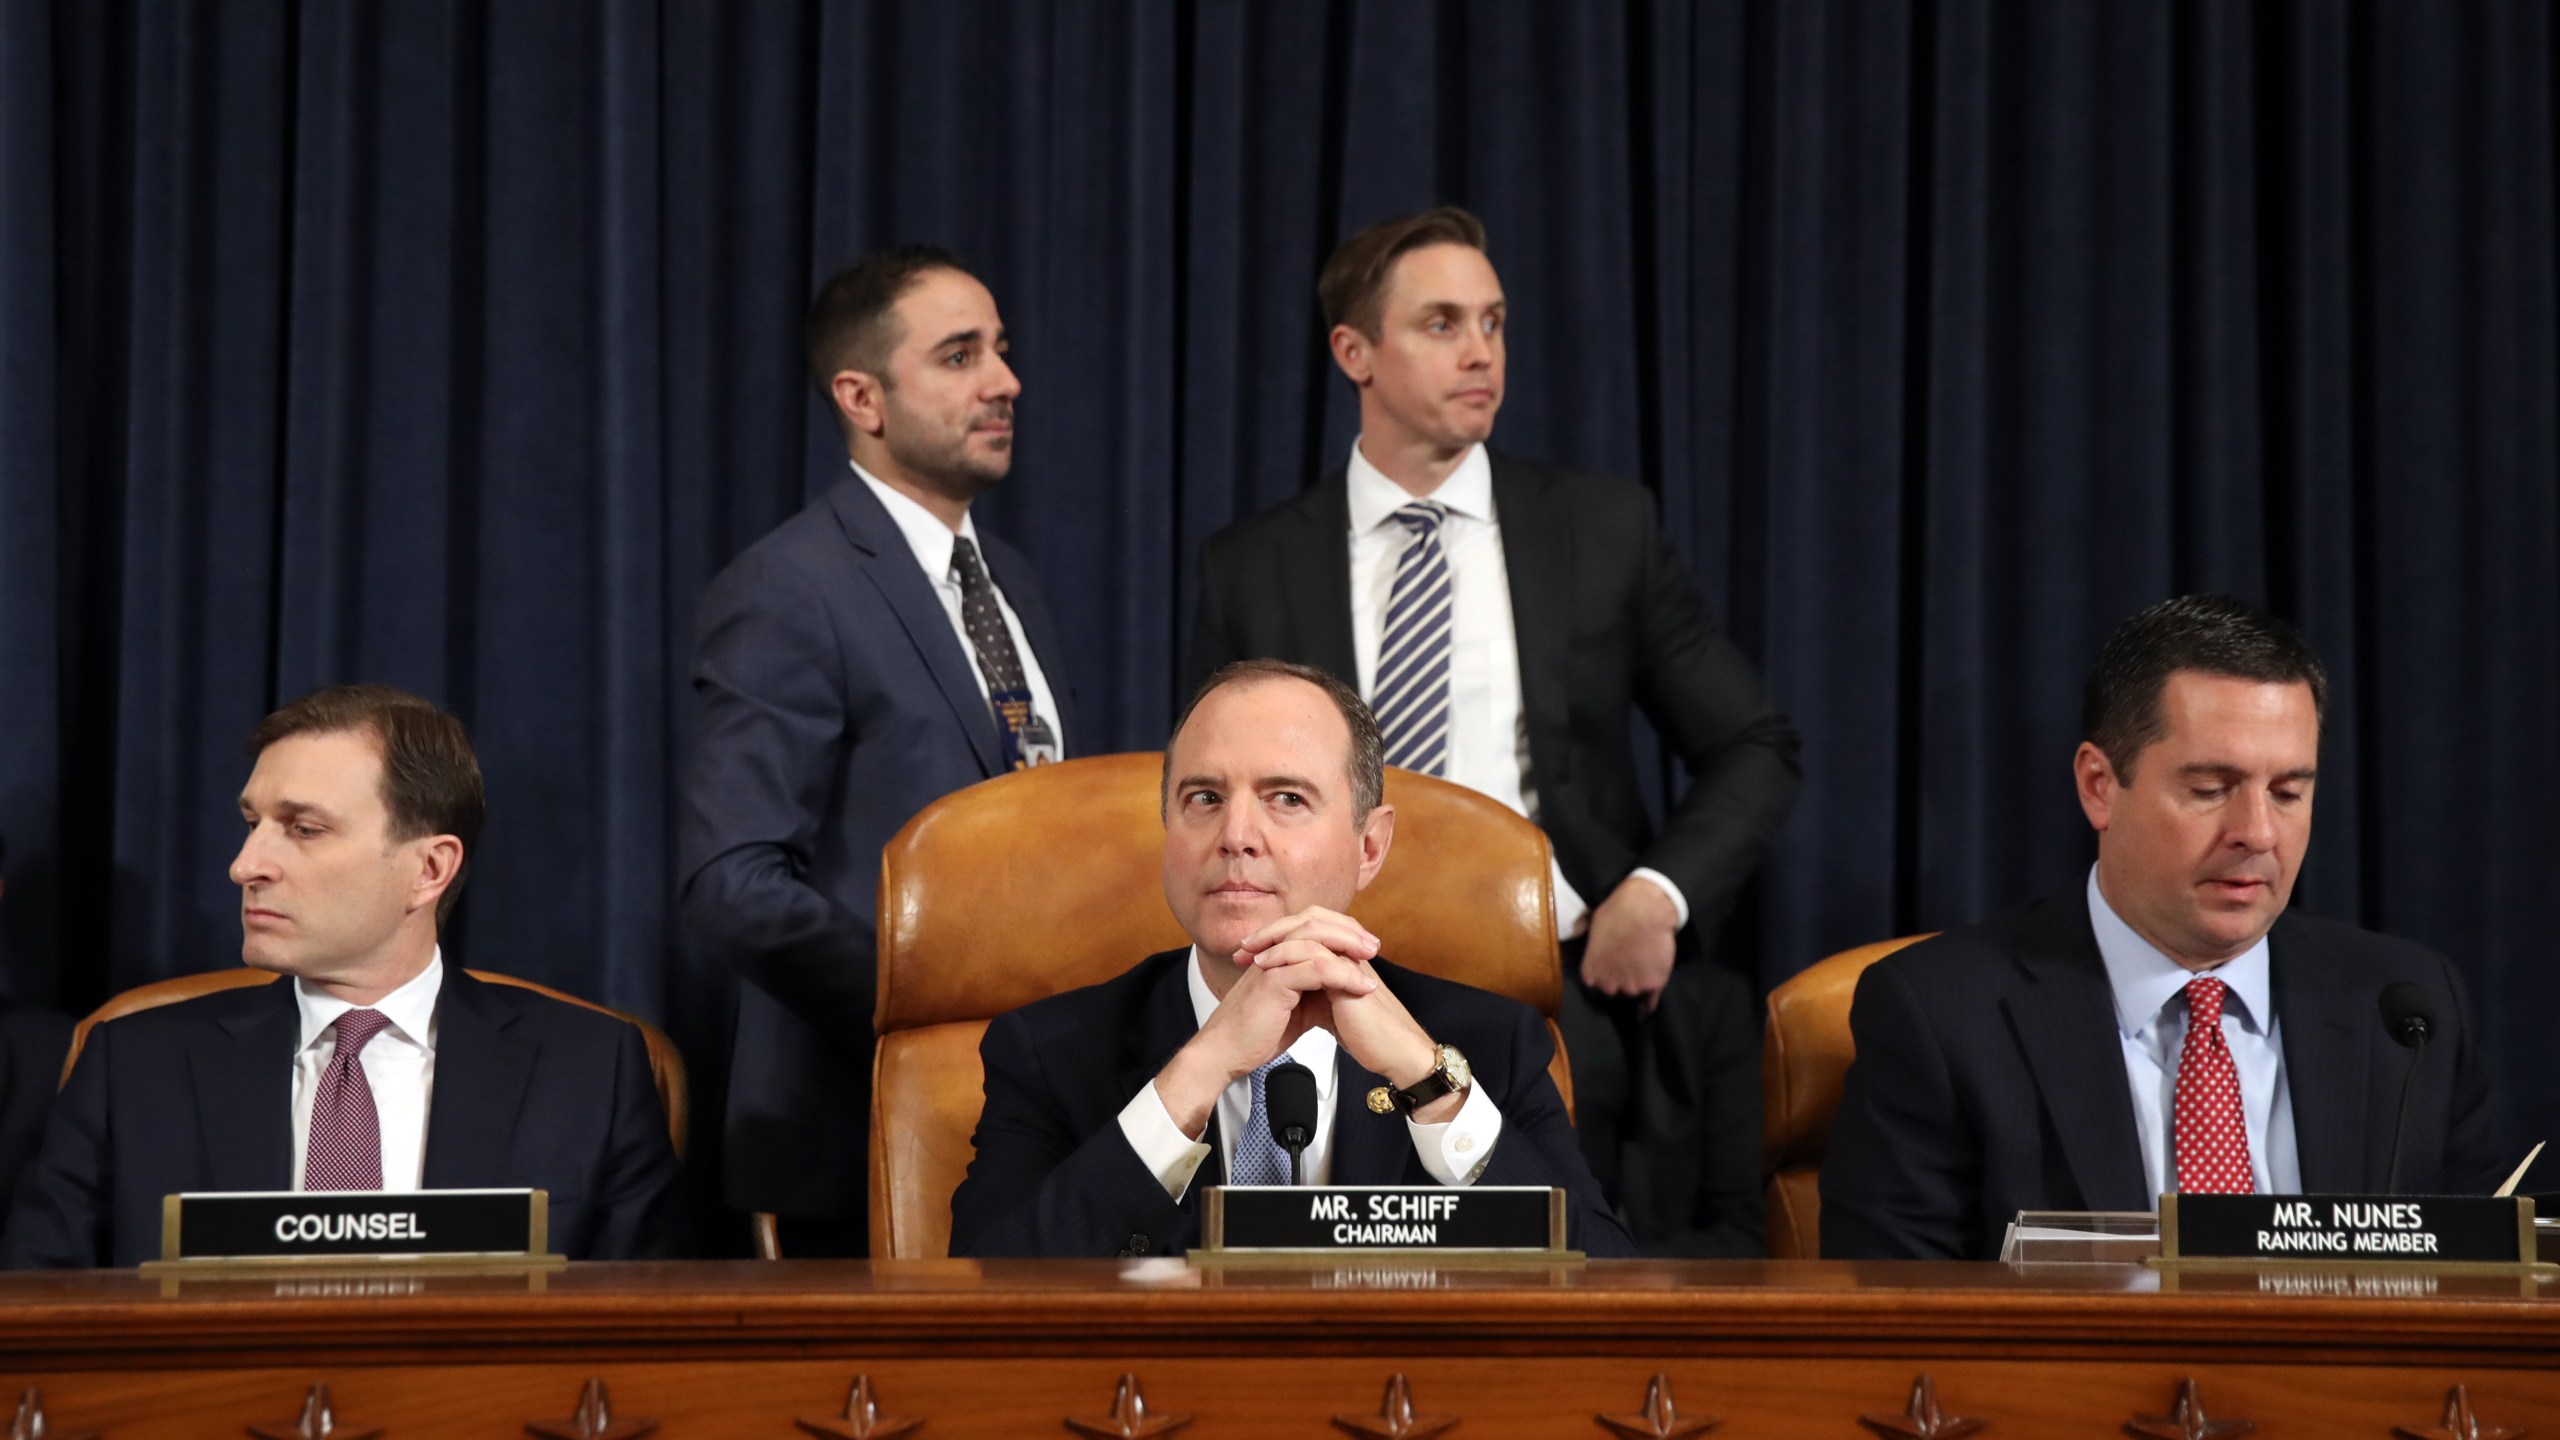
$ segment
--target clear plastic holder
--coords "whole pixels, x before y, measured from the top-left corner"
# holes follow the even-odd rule
[[[2139,1264],[2161,1253],[2158,1215],[2153,1212],[2105,1212],[2021,1211],[2007,1228],[2000,1256],[2003,1263],[2035,1265],[2048,1264]]]

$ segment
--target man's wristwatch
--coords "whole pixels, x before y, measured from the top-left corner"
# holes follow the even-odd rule
[[[1453,1046],[1443,1044],[1436,1046],[1437,1066],[1413,1085],[1399,1090],[1386,1086],[1375,1087],[1368,1093],[1367,1104],[1371,1111],[1382,1115],[1396,1109],[1408,1115],[1446,1095],[1464,1090],[1472,1081],[1471,1067],[1462,1053]]]

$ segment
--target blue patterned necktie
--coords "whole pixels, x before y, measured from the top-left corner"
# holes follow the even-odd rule
[[[1450,696],[1449,690],[1453,584],[1439,536],[1447,511],[1428,501],[1405,505],[1390,517],[1410,531],[1410,538],[1398,561],[1387,604],[1371,705],[1382,732],[1387,764],[1437,776],[1446,774]]]
[[[1229,1183],[1235,1185],[1286,1185],[1289,1179],[1288,1155],[1273,1139],[1266,1099],[1266,1083],[1269,1072],[1290,1059],[1285,1052],[1251,1072],[1251,1108],[1242,1133],[1234,1138]]]

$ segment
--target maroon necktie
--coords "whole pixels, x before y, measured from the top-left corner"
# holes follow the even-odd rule
[[[310,1191],[378,1190],[383,1186],[379,1122],[374,1099],[359,1059],[362,1048],[390,1022],[376,1010],[358,1009],[345,1012],[332,1024],[336,1036],[333,1056],[320,1076],[311,1107],[303,1189]]]
[[[2174,1104],[2174,1142],[2179,1193],[2252,1194],[2254,1183],[2240,1085],[2221,1025],[2226,986],[2215,978],[2197,977],[2184,988],[2190,1014],[2176,1081]]]

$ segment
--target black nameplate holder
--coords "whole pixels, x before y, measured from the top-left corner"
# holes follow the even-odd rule
[[[2532,1268],[2537,1260],[2533,1202],[2529,1197],[2171,1194],[2160,1197],[2160,1266],[2385,1265],[2470,1271]]]
[[[566,1260],[548,1252],[548,1194],[542,1189],[490,1190],[241,1192],[173,1194],[164,1198],[162,1258],[141,1267],[147,1271],[284,1267],[411,1267],[554,1268]]]
[[[1541,1263],[1582,1258],[1566,1247],[1565,1193],[1554,1187],[1219,1186],[1203,1192],[1202,1243],[1188,1252],[1195,1264],[1320,1261],[1355,1255],[1366,1261]]]

